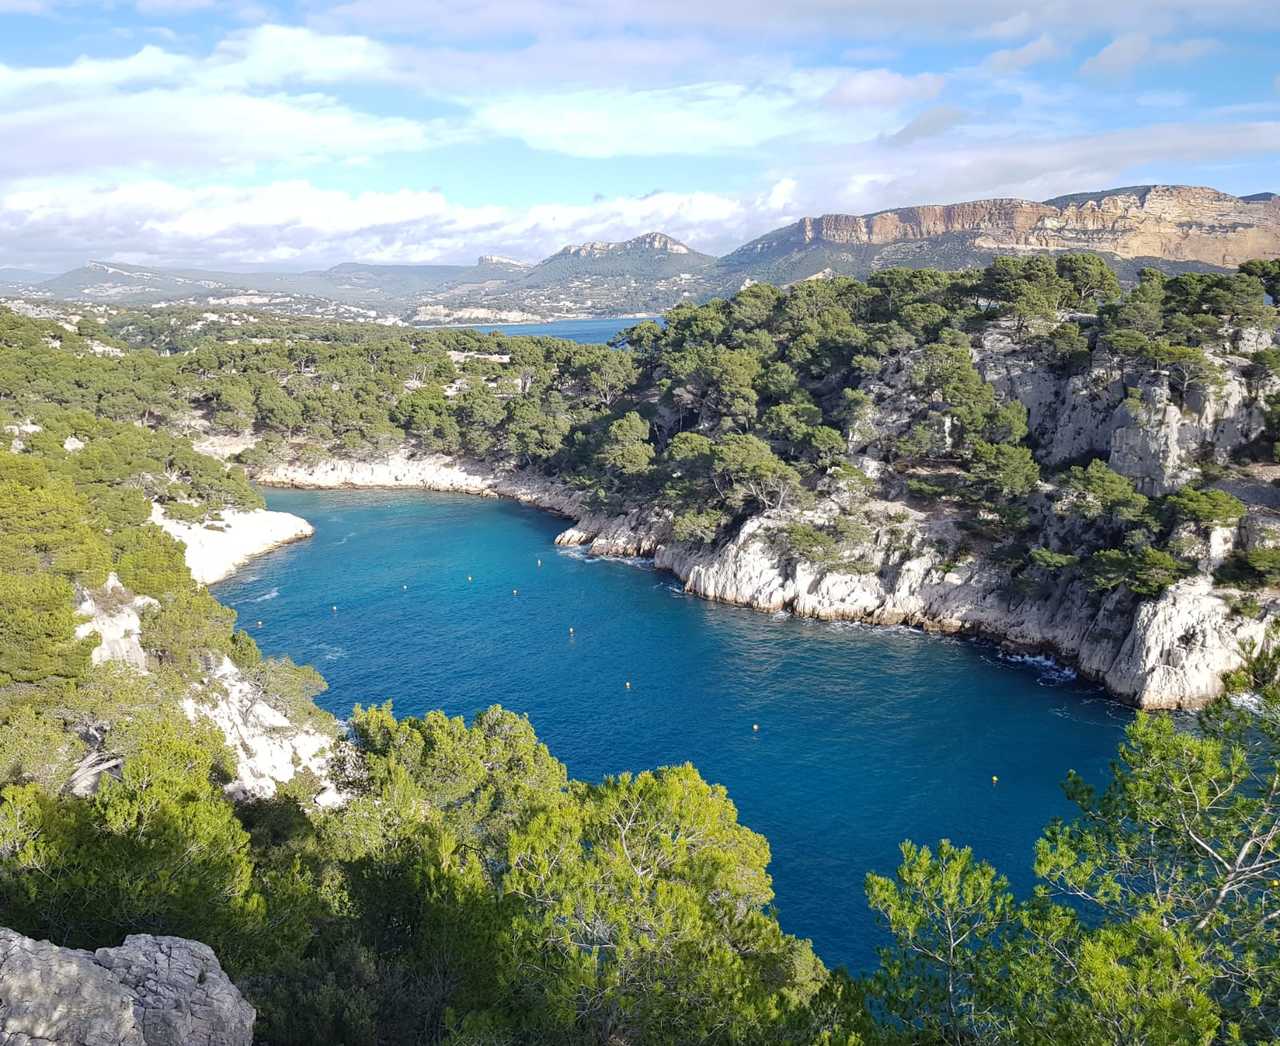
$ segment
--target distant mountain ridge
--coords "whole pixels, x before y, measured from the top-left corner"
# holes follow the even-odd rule
[[[124,304],[190,303],[253,305],[326,315],[365,314],[419,322],[495,322],[659,312],[681,301],[730,294],[751,282],[789,283],[834,275],[860,276],[888,266],[955,268],[984,265],[1000,253],[1091,251],[1104,255],[1124,278],[1132,278],[1142,266],[1153,265],[1172,271],[1231,269],[1249,258],[1280,258],[1280,197],[1270,191],[1239,197],[1202,187],[1147,185],[1065,195],[1041,202],[1007,198],[895,208],[864,215],[832,214],[804,218],[769,232],[717,259],[658,231],[617,242],[570,244],[534,265],[488,254],[472,265],[383,265],[352,262],[304,273],[237,273],[149,268],[97,262],[38,284],[42,296]]]

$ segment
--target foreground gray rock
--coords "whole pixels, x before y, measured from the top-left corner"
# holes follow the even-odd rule
[[[90,951],[58,947],[0,927],[0,1046],[251,1046],[255,1011],[228,979],[209,946],[181,938],[130,934],[121,946]]]

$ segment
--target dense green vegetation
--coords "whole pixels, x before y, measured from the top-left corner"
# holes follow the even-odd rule
[[[867,481],[850,463],[850,450],[866,447],[888,461],[918,500],[956,504],[972,516],[976,540],[1003,542],[1024,565],[1023,585],[1081,577],[1102,593],[1121,587],[1140,599],[1155,594],[1189,570],[1178,525],[1210,526],[1214,519],[1155,501],[1132,513],[1093,512],[1091,486],[1129,484],[1096,460],[1057,476],[1042,475],[1022,404],[1002,398],[971,361],[970,342],[997,320],[1049,368],[1110,372],[1130,389],[1159,374],[1177,404],[1206,393],[1220,378],[1209,352],[1232,351],[1234,332],[1246,326],[1275,327],[1276,315],[1263,296],[1271,263],[1252,263],[1235,275],[1191,274],[1171,278],[1149,269],[1127,294],[1097,256],[999,258],[983,271],[884,270],[867,280],[804,281],[787,291],[756,284],[730,299],[674,307],[662,323],[644,322],[622,335],[623,351],[544,338],[511,338],[462,330],[428,331],[176,311],[125,312],[75,333],[0,316],[0,338],[23,347],[0,361],[0,403],[15,419],[38,421],[51,404],[111,420],[255,435],[258,443],[240,457],[250,467],[287,458],[374,457],[400,445],[550,472],[582,488],[602,510],[644,505],[678,540],[711,543],[730,535],[748,515],[779,507],[803,507],[817,495],[865,492]],[[146,348],[117,359],[95,356],[84,348],[96,336]],[[1280,354],[1258,352],[1258,373],[1280,370]],[[1053,319],[1071,311],[1095,315],[1090,327]],[[1051,481],[1061,496],[1045,498],[1041,480]],[[1041,544],[1060,558],[1030,555]]]
[[[836,493],[854,507],[831,524],[794,521],[780,532],[791,553],[838,570],[861,569],[848,555],[870,527],[856,509],[874,484],[850,462],[849,448],[876,445],[914,501],[963,513],[979,539],[1008,550],[1028,587],[1077,576],[1098,591],[1151,597],[1193,568],[1180,543],[1189,532],[1239,520],[1244,506],[1219,488],[1195,484],[1154,499],[1096,459],[1042,476],[1022,406],[1001,396],[972,363],[969,340],[991,322],[1053,367],[1078,372],[1096,353],[1132,384],[1158,369],[1183,400],[1217,380],[1209,354],[1235,325],[1275,323],[1261,295],[1270,269],[1230,276],[1145,277],[1127,294],[1094,258],[1001,260],[983,272],[882,271],[867,281],[810,281],[785,292],[763,285],[632,328],[621,350],[542,339],[129,312],[73,330],[0,311],[0,424],[13,426],[0,453],[0,923],[66,944],[96,948],[139,930],[187,935],[211,944],[258,1010],[262,1043],[653,1044],[1280,1042],[1280,647],[1259,645],[1227,683],[1256,707],[1219,701],[1187,729],[1163,717],[1138,717],[1101,792],[1072,776],[1065,786],[1079,813],[1048,826],[1033,855],[1040,886],[1025,897],[958,843],[905,844],[900,868],[861,884],[885,931],[879,969],[857,976],[824,968],[807,943],[784,934],[771,906],[767,841],[739,824],[731,799],[687,765],[589,783],[573,781],[524,719],[494,707],[468,723],[439,714],[396,720],[389,707],[357,709],[332,761],[346,804],[317,810],[318,780],[302,773],[274,799],[235,804],[222,791],[236,764],[217,729],[182,714],[183,699],[216,699],[211,664],[227,655],[291,714],[339,732],[309,701],[324,684],[313,671],[263,657],[229,612],[193,583],[178,546],[150,521],[151,508],[216,527],[219,511],[261,504],[243,472],[194,453],[182,432],[257,433],[244,465],[291,456],[375,454],[402,444],[557,472],[603,507],[655,506],[681,541],[715,543],[750,515]],[[75,637],[81,597],[102,606],[139,595],[155,600],[141,610],[149,674],[89,661],[95,640]],[[1261,550],[1231,568],[1263,584],[1280,575],[1280,561]],[[867,431],[872,407],[892,395],[890,430]],[[79,773],[106,768],[93,795],[73,795]],[[1070,310],[1098,313],[1091,327],[1058,320]],[[94,345],[130,346],[117,358]]]

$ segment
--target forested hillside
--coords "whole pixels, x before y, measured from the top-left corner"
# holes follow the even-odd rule
[[[1280,564],[1269,493],[1280,433],[1275,262],[1232,275],[1145,276],[1126,294],[1097,258],[1069,254],[956,273],[886,269],[867,280],[808,281],[786,291],[763,285],[632,328],[616,348],[460,331],[422,332],[172,310],[120,311],[60,322],[0,314],[0,924],[26,934],[93,949],[133,932],[176,934],[208,942],[257,1009],[261,1043],[637,1044],[656,1043],[1200,1043],[1280,1041],[1280,658],[1268,635]],[[1209,615],[1231,698],[1209,701],[1194,726],[1143,714],[1129,731],[1105,791],[1067,780],[1077,817],[1048,825],[1033,854],[1039,889],[1022,898],[957,840],[904,843],[901,868],[831,891],[880,913],[885,933],[880,968],[855,977],[825,968],[806,943],[784,934],[771,903],[768,842],[738,823],[731,797],[686,765],[594,782],[572,781],[526,720],[494,707],[467,723],[438,714],[396,720],[390,707],[357,709],[344,730],[309,701],[323,684],[314,671],[267,658],[188,571],[181,547],[152,522],[154,511],[217,529],[221,514],[261,504],[247,477],[335,461],[376,462],[390,454],[463,458],[496,473],[536,473],[572,492],[590,533],[656,548],[707,576],[750,553],[794,587],[797,613],[911,581],[924,607],[978,606],[986,621],[1099,622],[1145,636],[1170,602]],[[333,740],[323,774],[301,771],[269,797],[236,801],[225,791],[239,756],[200,709],[226,699],[225,666],[292,724],[307,723]],[[105,658],[85,616],[128,605],[141,620],[139,664]],[[1190,668],[1161,661],[1161,687],[1191,680]],[[230,468],[192,447],[235,456]]]

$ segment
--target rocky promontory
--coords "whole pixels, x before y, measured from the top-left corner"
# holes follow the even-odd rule
[[[185,557],[193,578],[200,584],[210,584],[228,576],[251,558],[284,544],[309,537],[314,531],[308,522],[292,514],[259,509],[246,511],[227,509],[218,514],[218,518],[199,522],[185,522],[167,517],[159,506],[153,506],[152,521],[185,546]]]

